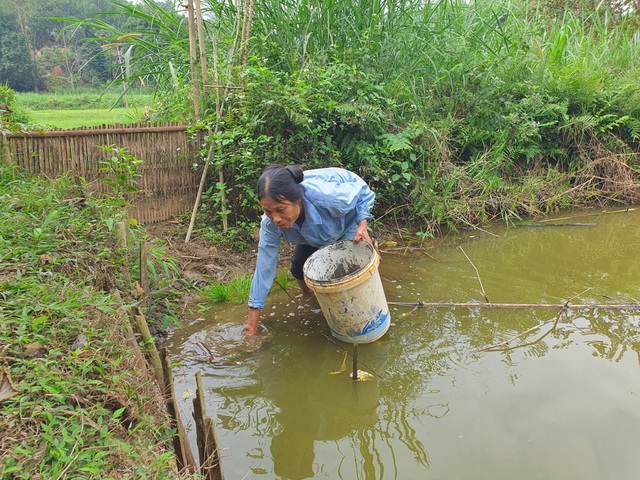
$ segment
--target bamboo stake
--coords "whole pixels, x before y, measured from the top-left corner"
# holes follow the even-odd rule
[[[471,302],[456,303],[454,302],[429,302],[420,301],[416,302],[387,302],[391,305],[421,308],[483,308],[506,309],[557,309],[566,306],[567,309],[586,309],[623,310],[627,309],[632,310],[640,309],[640,303],[601,304],[551,304],[529,303],[493,303]]]
[[[354,342],[353,346],[352,361],[353,359],[352,366],[352,377],[353,381],[357,381],[358,379],[358,344]]]
[[[208,167],[213,154],[214,143],[212,143],[209,148],[209,151],[205,163],[199,184],[198,190],[196,195],[196,199],[193,206],[192,213],[187,233],[185,239],[185,243],[189,243],[192,233],[195,222],[197,212],[201,198],[204,187],[205,181],[208,171]]]
[[[159,353],[155,345],[155,339],[151,334],[145,318],[137,307],[133,307],[131,312],[133,316],[139,331],[143,338],[145,350],[149,353],[150,360],[156,379],[161,389],[164,384],[164,376],[162,364]]]
[[[0,138],[0,145],[2,148],[2,155],[3,161],[6,165],[10,165],[11,163],[11,159],[10,144],[7,138],[6,139],[4,135]]]
[[[217,436],[213,420],[206,415],[206,411],[204,399],[204,393],[200,371],[196,371],[196,397],[193,401],[194,407],[194,417],[196,424],[197,441],[200,457],[200,473],[208,480],[223,480],[223,474],[219,451]]]
[[[204,30],[201,7],[201,0],[196,0],[195,4],[196,8],[196,16],[198,36],[200,59],[201,72],[203,85],[203,91],[206,91],[206,85],[208,81],[207,64],[205,48]]]
[[[348,350],[332,338],[325,334],[323,336],[341,350],[345,352],[345,354],[351,355],[352,359],[355,352],[357,355],[357,351],[352,352]],[[373,369],[369,366],[358,360],[356,360],[356,367],[358,363],[363,365],[366,369],[375,375],[384,380],[384,377],[378,373]]]
[[[192,91],[195,117],[198,122],[201,119],[200,108],[200,101],[199,82],[197,70],[196,41],[195,23],[194,0],[188,0],[187,4],[188,14],[189,39],[190,51],[190,63],[192,79]]]

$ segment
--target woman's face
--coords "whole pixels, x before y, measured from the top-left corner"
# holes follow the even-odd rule
[[[291,228],[301,214],[301,202],[292,202],[285,200],[276,200],[269,198],[263,198],[260,201],[265,214],[271,220],[281,229],[287,229]]]

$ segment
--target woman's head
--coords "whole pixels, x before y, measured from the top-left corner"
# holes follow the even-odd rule
[[[279,228],[286,229],[290,228],[303,213],[302,201],[304,190],[301,184],[304,177],[302,169],[298,166],[273,164],[265,169],[258,182],[258,197],[265,213]]]
[[[283,201],[296,202],[302,199],[304,192],[301,182],[303,181],[304,175],[302,170],[299,166],[289,165],[272,164],[267,167],[261,176],[258,182],[258,199],[269,198],[276,201]]]

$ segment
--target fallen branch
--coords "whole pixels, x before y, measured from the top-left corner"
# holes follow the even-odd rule
[[[516,225],[518,227],[594,227],[597,225],[594,223],[524,223]]]
[[[485,351],[493,350],[497,348],[502,347],[507,345],[513,341],[530,333],[540,328],[549,323],[554,322],[554,326],[546,333],[535,341],[538,341],[543,338],[551,331],[555,328],[557,324],[562,313],[568,309],[567,305],[564,305],[558,312],[555,317],[540,324],[534,326],[505,341],[492,345],[487,346],[479,349],[473,350],[469,353],[477,353]]]
[[[549,323],[554,322],[554,326],[547,332],[533,342],[528,343],[531,344],[539,341],[556,328],[558,322],[560,317],[569,307],[570,302],[592,289],[590,287],[569,299],[566,303],[561,306],[555,317],[540,324],[534,326],[505,341],[479,349],[473,351],[470,353],[476,353],[484,351],[493,350],[496,348],[504,346],[519,338],[536,330]]]
[[[481,290],[481,292],[486,302],[490,303],[484,289],[478,270],[461,246],[459,248],[463,253],[469,262],[470,262],[476,273],[477,278],[479,282]]]

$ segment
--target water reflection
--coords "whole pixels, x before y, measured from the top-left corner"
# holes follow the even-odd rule
[[[378,381],[354,382],[348,377],[348,370],[339,374],[346,355],[329,342],[320,343],[307,337],[307,341],[302,341],[293,346],[274,346],[262,355],[256,371],[263,384],[265,395],[272,400],[277,412],[274,417],[276,424],[272,437],[270,450],[274,461],[274,471],[277,475],[294,480],[313,477],[314,447],[316,441],[338,441],[355,432],[368,428],[378,422],[377,409],[379,402],[379,392]],[[367,361],[375,368],[382,368],[386,357],[385,347],[381,344],[367,349]]]
[[[360,347],[360,361],[379,374],[372,382],[354,383],[348,376],[352,360],[347,357],[345,373],[330,375],[341,368],[345,352],[323,336],[329,332],[317,306],[279,292],[273,295],[260,336],[247,342],[242,335],[246,307],[213,306],[207,317],[173,334],[171,354],[184,361],[176,370],[178,398],[189,389],[195,370],[203,370],[209,412],[216,415],[226,478],[436,479],[475,478],[538,480],[553,478],[589,480],[636,480],[640,433],[640,310],[508,310],[473,308],[418,309],[391,307],[392,327],[380,342]],[[514,303],[600,303],[633,302],[640,299],[640,263],[636,258],[640,243],[640,212],[619,215],[595,214],[580,221],[597,223],[595,227],[565,228],[491,229],[496,236],[470,232],[459,239],[439,239],[431,243],[427,255],[415,253],[383,253],[380,271],[388,301],[466,302],[481,297],[478,275],[491,302]],[[209,346],[220,363],[198,361],[197,341]],[[471,352],[515,338],[498,351]],[[460,244],[477,269],[477,273],[460,250]],[[528,335],[518,335],[536,326]]]

